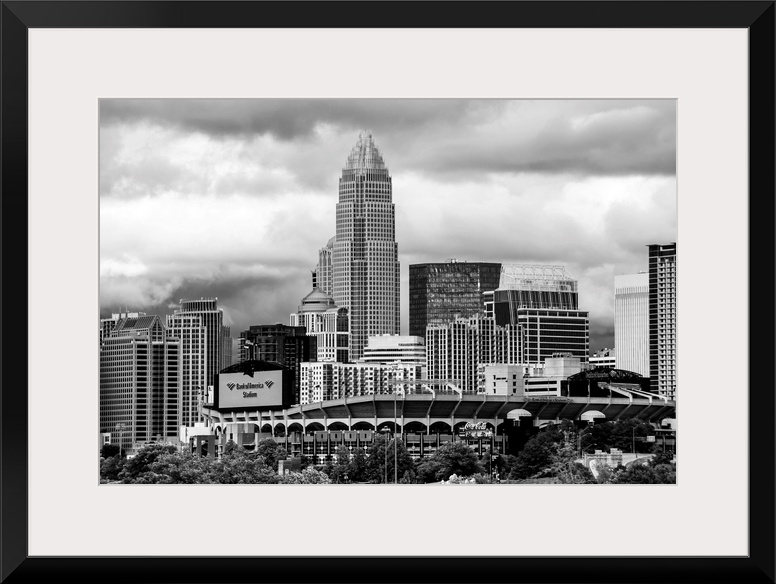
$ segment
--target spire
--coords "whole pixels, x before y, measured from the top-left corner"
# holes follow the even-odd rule
[[[359,134],[359,138],[357,143],[353,148],[346,162],[345,170],[361,170],[372,169],[387,170],[381,154],[374,143],[372,135],[370,131],[363,130]]]

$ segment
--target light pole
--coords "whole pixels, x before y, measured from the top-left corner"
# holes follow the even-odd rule
[[[394,484],[398,483],[397,451],[397,437],[396,439],[397,431],[397,404],[396,397],[397,389],[395,386],[394,391]]]
[[[386,428],[383,428],[382,432],[384,436],[385,440],[384,445],[384,484],[387,484],[387,451],[388,449],[387,436],[390,431]]]
[[[635,457],[635,425],[632,429],[632,451]]]
[[[115,428],[119,433],[120,431],[119,450],[119,458],[121,458],[121,454],[123,445],[123,433],[125,426],[124,422],[120,422],[116,424]]]

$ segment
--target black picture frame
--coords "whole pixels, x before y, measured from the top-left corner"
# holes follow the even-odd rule
[[[772,382],[754,382],[755,365],[774,357],[774,54],[774,1],[589,1],[405,3],[370,2],[359,9],[330,2],[134,1],[2,1],[2,273],[7,284],[2,289],[2,418],[0,451],[2,470],[0,499],[2,514],[0,580],[10,582],[184,582],[514,582],[774,582],[774,388]],[[519,28],[743,28],[749,31],[749,192],[750,307],[756,307],[758,326],[750,326],[749,347],[758,347],[757,353],[750,352],[749,423],[749,555],[745,557],[484,557],[326,557],[304,558],[151,557],[145,558],[29,557],[27,550],[27,516],[28,350],[27,217],[28,168],[27,151],[27,32],[35,27],[74,28],[282,27],[309,28],[325,26],[371,28],[377,23],[369,18],[370,12],[380,12],[380,28],[436,27],[475,28],[505,27],[506,23],[519,23]]]

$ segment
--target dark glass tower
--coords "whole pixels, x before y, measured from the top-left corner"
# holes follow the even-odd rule
[[[397,244],[395,240],[395,210],[392,201],[392,185],[389,173],[370,133],[362,133],[348,158],[339,183],[339,200],[336,207],[336,233],[332,255],[333,277],[333,296],[337,307],[348,309],[351,320],[349,356],[354,361],[360,358],[369,336],[383,334],[398,334],[400,330],[400,279]]]
[[[497,289],[499,285],[501,268],[501,263],[465,262],[450,261],[445,263],[414,264],[409,267],[409,335],[425,337],[427,326],[444,325],[454,321],[457,317],[466,318],[484,313],[484,304],[483,293]]]
[[[676,399],[676,266],[677,262],[676,243],[649,245],[649,357],[651,390],[670,399]]]

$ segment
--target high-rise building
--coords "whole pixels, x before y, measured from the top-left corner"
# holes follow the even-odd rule
[[[118,322],[122,319],[127,318],[138,318],[142,316],[146,316],[146,312],[122,312],[118,313],[112,313],[111,318],[104,318],[100,319],[100,328],[99,333],[100,347],[105,339],[108,338]]]
[[[358,362],[373,363],[411,363],[424,366],[426,360],[425,341],[424,337],[400,335],[380,335],[369,337],[362,357]]]
[[[223,361],[224,337],[230,335],[223,327],[223,310],[218,307],[218,298],[202,298],[192,300],[180,299],[180,308],[175,310],[173,314],[167,316],[168,335],[181,339],[182,349],[182,378],[181,391],[182,425],[191,426],[200,421],[197,405],[200,397],[208,392],[208,387],[213,385],[215,374],[220,371]]]
[[[307,335],[315,338],[316,346],[317,362],[348,362],[349,321],[347,309],[343,308],[337,308],[332,297],[315,287],[303,300],[296,313],[290,314],[290,326],[295,327],[304,327]]]
[[[650,368],[649,374],[652,391],[671,399],[676,399],[676,287],[677,277],[676,273],[677,257],[676,242],[666,244],[653,244],[648,246],[649,254],[649,353]]]
[[[199,416],[198,404],[200,396],[207,396],[207,370],[208,358],[207,331],[201,314],[176,311],[175,315],[167,315],[167,333],[168,337],[179,339],[181,350],[180,409],[182,426],[191,427],[200,421]]]
[[[646,377],[650,376],[649,356],[649,276],[645,271],[641,273],[615,276],[614,285],[614,343],[616,350],[616,368],[634,372]]]
[[[335,237],[331,237],[324,248],[319,249],[319,258],[313,276],[313,288],[318,288],[326,294],[333,295],[333,270],[332,257]]]
[[[295,394],[294,403],[299,403],[299,391],[300,363],[315,361],[317,356],[316,341],[315,336],[307,336],[305,326],[289,326],[278,323],[270,325],[253,325],[247,330],[240,333],[239,341],[240,363],[249,360],[256,360],[276,363],[292,369],[294,373],[294,388]]]
[[[391,177],[380,153],[374,143],[371,133],[362,133],[347,160],[339,182],[339,198],[336,208],[336,234],[332,254],[333,276],[333,296],[337,306],[348,309],[351,321],[349,354],[351,360],[360,359],[369,336],[383,334],[398,334],[400,330],[400,276],[397,244],[395,240],[395,211],[393,202]]]
[[[463,262],[452,260],[444,263],[432,263],[409,265],[409,334],[424,337],[427,326],[443,325],[453,321],[457,318],[466,318],[479,314],[484,314],[483,292],[496,290],[499,286],[501,270],[501,263]]]
[[[110,335],[104,341],[100,349],[100,432],[110,432],[124,450],[132,454],[144,444],[159,439],[177,439],[180,422],[179,394],[181,369],[179,340],[168,336],[158,315],[120,318]]]
[[[497,324],[502,326],[510,324],[520,327],[525,345],[525,363],[542,363],[557,353],[568,353],[579,358],[583,364],[587,364],[589,357],[589,312],[578,310],[578,295],[577,282],[562,266],[548,265],[503,265],[498,289],[491,293],[486,291],[486,315],[494,316]]]
[[[525,350],[519,328],[512,325],[498,326],[493,318],[477,315],[466,319],[457,319],[449,324],[428,326],[426,333],[426,377],[431,380],[446,380],[457,386],[463,393],[475,393],[484,391],[484,364],[523,364]]]
[[[221,361],[219,367],[219,371],[220,371],[232,365],[233,353],[233,339],[231,336],[231,327],[223,326],[222,331]]]

